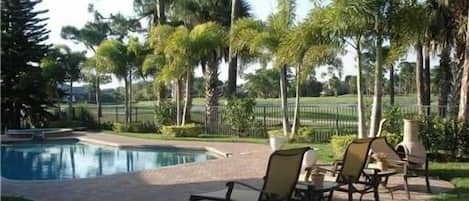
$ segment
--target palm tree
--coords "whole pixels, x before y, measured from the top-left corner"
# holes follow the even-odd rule
[[[125,98],[124,102],[125,112],[125,127],[128,128],[131,118],[130,120],[129,87],[129,59],[127,52],[127,47],[119,41],[114,39],[110,39],[102,42],[98,47],[96,51],[96,61],[97,67],[101,69],[106,72],[110,72],[114,74],[118,79],[123,79],[125,87]]]
[[[277,11],[271,15],[269,17],[266,23],[264,24],[251,18],[243,18],[236,21],[233,27],[230,38],[232,46],[233,52],[239,54],[242,52],[246,52],[263,60],[270,59],[273,61],[273,67],[280,70],[280,97],[283,116],[282,121],[284,135],[287,136],[290,131],[290,126],[288,118],[287,85],[287,65],[281,63],[274,57],[279,48],[281,39],[287,35],[292,29],[294,23],[295,13],[294,15],[295,3],[293,0],[277,0]]]
[[[177,83],[176,92],[176,103],[177,125],[185,125],[185,115],[187,114],[186,110],[188,106],[189,96],[191,96],[186,93],[190,93],[190,87],[189,80],[188,76],[193,73],[192,68],[194,64],[191,53],[197,52],[191,48],[191,41],[189,35],[189,30],[184,26],[178,26],[174,31],[166,40],[166,46],[164,52],[160,52],[165,55],[166,64],[165,64],[160,75],[161,79],[169,81],[169,80],[173,80]],[[186,94],[185,101],[184,105],[184,109],[181,113],[181,103],[179,102],[181,95],[180,87],[179,85],[184,76],[186,74],[186,81],[185,88]]]
[[[70,48],[66,46],[57,46],[58,50],[61,52],[62,56],[62,65],[64,65],[64,67],[66,79],[68,79],[70,84],[69,87],[69,120],[72,120],[73,116],[73,83],[74,81],[78,81],[80,79],[81,73],[82,64],[85,60],[85,52],[72,52]]]
[[[465,122],[469,125],[469,5],[468,3],[466,7],[467,11],[467,15],[466,36],[465,55],[464,68],[463,73],[461,81],[460,98],[458,117],[459,120]]]
[[[129,60],[129,67],[128,65],[129,71],[129,107],[131,110],[132,106],[133,93],[132,84],[132,79],[133,75],[141,77],[145,77],[144,76],[142,72],[142,66],[145,58],[148,51],[144,45],[140,43],[137,37],[135,37],[131,36],[128,41],[127,48],[127,53]],[[130,121],[131,123],[131,114],[129,114]]]
[[[217,88],[218,78],[218,65],[223,56],[224,50],[227,46],[226,39],[227,39],[227,35],[222,26],[214,22],[208,22],[195,26],[190,33],[190,38],[192,42],[193,48],[198,50],[195,58],[199,61],[206,61],[206,68],[204,76],[205,78],[205,93],[206,105],[207,125],[209,132],[213,132],[215,130],[217,121],[217,114],[218,94]]]
[[[372,29],[373,21],[370,3],[368,1],[352,0],[348,1],[340,0],[335,0],[327,8],[328,10],[324,20],[327,22],[323,23],[328,26],[329,32],[335,37],[342,38],[346,45],[350,45],[356,52],[357,80],[357,103],[358,125],[358,137],[361,138],[365,137],[365,121],[364,116],[363,93],[363,82],[362,75],[364,66],[363,65],[363,54],[362,46],[365,37],[369,34],[368,30]]]
[[[70,40],[84,44],[86,48],[96,54],[95,48],[106,38],[109,33],[109,29],[108,24],[104,22],[96,16],[94,20],[86,23],[83,28],[79,29],[75,27],[71,26],[66,26],[62,27],[61,33],[61,37],[65,39]],[[98,124],[100,123],[100,117],[102,117],[101,101],[100,94],[101,90],[100,89],[100,83],[101,73],[96,66],[94,66],[96,75],[95,77],[96,81],[95,88],[96,86],[95,92],[97,112],[97,116]]]
[[[295,78],[296,82],[295,89],[295,95],[294,119],[291,131],[290,138],[293,138],[297,130],[299,122],[299,113],[301,80],[304,80],[310,73],[314,67],[336,61],[336,56],[338,52],[338,42],[333,40],[333,39],[323,35],[325,27],[322,26],[324,13],[321,13],[327,10],[319,9],[313,9],[312,13],[306,21],[293,29],[293,32],[284,38],[281,42],[279,49],[276,53],[276,57],[279,61],[279,63],[286,64],[295,65]]]

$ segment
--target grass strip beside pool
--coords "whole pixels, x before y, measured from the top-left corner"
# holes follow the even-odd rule
[[[467,200],[469,197],[469,163],[447,163],[430,163],[430,176],[437,176],[443,179],[451,182],[456,187],[448,193],[441,194],[430,200],[435,201],[454,201]]]

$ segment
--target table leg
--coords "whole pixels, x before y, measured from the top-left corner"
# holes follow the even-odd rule
[[[375,175],[374,177],[373,175],[372,181],[373,179],[372,183],[374,191],[374,195],[375,201],[379,201],[379,186],[381,182],[381,176]]]

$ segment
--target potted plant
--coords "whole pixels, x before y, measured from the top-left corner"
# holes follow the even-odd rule
[[[281,130],[273,130],[268,132],[269,136],[269,143],[272,150],[273,151],[279,150],[287,140],[288,139],[287,137],[283,135],[283,131]]]
[[[377,168],[383,171],[386,171],[388,167],[387,155],[385,153],[381,153],[379,152],[372,155],[372,157],[376,160],[376,164]]]

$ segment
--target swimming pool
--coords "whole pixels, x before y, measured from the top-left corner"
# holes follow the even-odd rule
[[[207,151],[175,148],[155,148],[141,149],[135,148],[129,149],[125,149],[109,146],[85,143],[78,140],[61,140],[59,141],[32,142],[7,144],[1,144],[1,176],[8,179],[19,180],[53,180],[66,179],[85,178],[122,173],[133,172],[142,170],[153,169],[185,163],[201,162],[217,158],[216,154]]]

